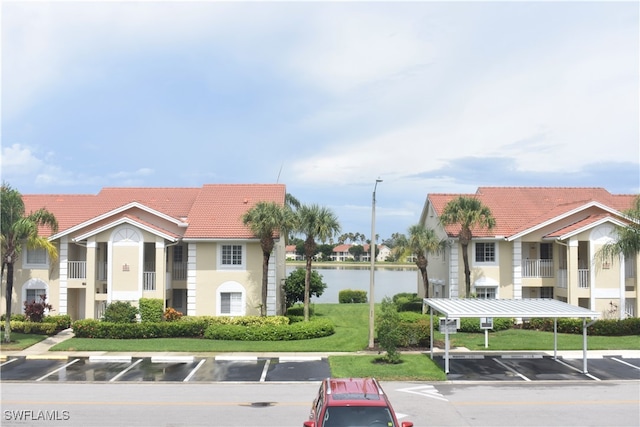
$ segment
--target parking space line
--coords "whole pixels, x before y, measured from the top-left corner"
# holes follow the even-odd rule
[[[628,366],[638,370],[640,370],[640,367],[634,365],[620,359],[613,357],[610,358],[610,359]]]
[[[508,370],[519,377],[526,381],[531,381],[531,379],[516,371],[512,368],[505,364],[499,360],[495,358],[493,360],[504,368]]]
[[[70,362],[55,370],[37,379],[36,382],[38,382],[58,372],[75,363],[79,361],[81,359],[75,359]]]
[[[265,381],[269,366],[270,366],[270,359],[267,359],[264,366],[260,380],[260,382],[264,382]]]
[[[206,361],[206,359],[202,359],[198,364],[187,376],[183,381],[184,382],[188,382],[195,374],[199,369]]]
[[[138,359],[138,360],[122,371],[112,378],[109,382],[113,382],[120,378],[122,376],[127,372],[137,365],[143,361],[143,359]]]
[[[559,359],[555,359],[556,361],[557,362],[565,366],[582,374],[584,372],[583,371]],[[596,381],[601,381],[601,379],[594,376],[588,373],[585,373],[586,376]]]
[[[14,362],[15,361],[19,359],[13,358],[15,359],[10,359],[5,362],[1,364],[0,363],[0,367],[7,365],[10,363]]]

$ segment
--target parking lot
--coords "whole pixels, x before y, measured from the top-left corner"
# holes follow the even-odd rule
[[[318,381],[331,375],[327,358],[314,356],[306,357],[263,357],[220,355],[213,357],[167,356],[140,357],[103,355],[88,357],[28,357],[22,356],[10,357],[0,365],[0,375],[3,381],[56,382],[279,382]],[[460,381],[504,381],[519,382],[575,380],[587,381],[640,380],[640,359],[620,356],[608,356],[588,359],[588,373],[583,373],[583,359],[554,358],[547,355],[521,353],[523,354],[456,354],[450,356],[448,380],[453,382]],[[444,368],[443,356],[435,356],[434,361]]]
[[[190,356],[152,357],[137,358],[126,356],[97,356],[93,357],[36,358],[18,357],[9,358],[0,365],[0,376],[3,381],[68,382],[261,382],[318,381],[331,375],[327,359],[319,357],[273,358],[221,356],[206,358],[198,358]]]
[[[561,357],[554,359],[551,355],[525,354],[459,354],[451,355],[449,361],[449,373],[446,378],[451,381],[533,381],[566,380],[602,381],[621,380],[640,380],[640,358],[625,358],[621,356],[610,356],[588,359],[587,364],[587,374],[583,373],[583,359],[566,359]],[[444,369],[444,358],[437,355],[434,359]]]

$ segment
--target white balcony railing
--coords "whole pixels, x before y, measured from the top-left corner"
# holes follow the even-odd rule
[[[566,289],[568,281],[567,277],[567,270],[565,269],[560,269],[558,272],[557,288],[561,288]]]
[[[156,273],[154,272],[150,272],[146,271],[144,272],[143,273],[143,290],[148,291],[152,291],[156,289]]]
[[[554,277],[553,260],[545,259],[523,259],[522,262],[522,276],[532,278],[549,278]]]
[[[175,280],[186,280],[187,276],[187,263],[185,262],[174,262],[173,264],[173,268],[172,279]]]
[[[69,279],[86,279],[86,261],[67,261],[67,273]]]
[[[107,276],[108,266],[107,262],[101,261],[97,263],[97,280],[103,281],[107,280]]]
[[[578,287],[581,288],[589,288],[589,269],[578,269]]]

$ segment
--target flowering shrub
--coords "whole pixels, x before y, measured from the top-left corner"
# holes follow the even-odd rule
[[[179,311],[178,311],[171,307],[169,307],[165,310],[164,314],[164,318],[165,320],[170,322],[179,320],[183,315],[184,314]]]

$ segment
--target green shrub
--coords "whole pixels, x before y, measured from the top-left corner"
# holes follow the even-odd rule
[[[376,328],[379,344],[386,352],[384,359],[390,363],[397,363],[400,359],[400,355],[397,350],[401,340],[401,336],[399,331],[400,317],[393,301],[386,296],[382,301],[381,308],[381,312],[376,321]]]
[[[11,332],[18,332],[27,334],[50,335],[54,334],[57,331],[55,323],[38,322],[24,321],[16,321],[10,320]],[[5,325],[3,321],[0,328],[3,330]]]
[[[288,308],[298,302],[304,302],[306,269],[294,269],[286,279],[283,289],[284,289],[286,305]],[[322,295],[327,286],[322,280],[322,276],[316,271],[312,270],[310,275],[309,292],[309,296],[310,298],[314,296],[319,297]]]
[[[294,317],[304,317],[304,306],[300,304],[298,304],[291,307],[288,307],[286,313],[287,317],[291,318]],[[310,303],[309,310],[309,316],[313,316],[315,311],[314,309],[314,305]]]
[[[111,322],[98,321],[93,319],[86,319],[73,322],[72,326],[76,337],[83,338],[135,339],[154,338],[186,337],[201,338],[208,325],[206,321],[201,320],[166,322],[115,323]]]
[[[416,321],[408,322],[401,321],[398,326],[398,332],[400,337],[399,346],[404,347],[425,347],[430,345],[430,323],[429,319],[423,316],[422,318]]]
[[[366,291],[346,289],[339,292],[339,303],[367,303],[367,295]]]
[[[17,313],[13,314],[12,312],[10,320],[13,321],[25,321],[27,320],[25,315],[21,313]],[[5,322],[6,320],[6,314],[2,314],[0,317],[0,321]]]
[[[326,319],[319,319],[306,322],[298,322],[291,324],[279,324],[242,326],[238,324],[215,324],[208,327],[204,334],[204,338],[220,340],[259,341],[278,341],[299,340],[324,337],[331,335],[336,331],[332,322]]]
[[[596,320],[593,325],[587,328],[587,335],[617,336],[640,335],[640,318],[628,318],[624,319],[606,319]],[[583,320],[571,318],[559,318],[557,321],[557,332],[562,333],[583,334]],[[532,318],[522,324],[522,329],[529,329],[553,332],[554,328],[554,320],[551,318]],[[589,318],[586,322],[590,322]]]
[[[132,306],[130,302],[119,301],[115,301],[108,305],[105,310],[102,320],[106,322],[119,323],[132,323],[136,322],[136,315],[138,314],[138,310],[136,307]]]
[[[43,320],[44,323],[54,323],[56,326],[56,330],[60,331],[66,329],[70,328],[71,324],[71,317],[68,315],[54,315],[52,316],[46,316]]]
[[[484,329],[480,329],[480,318],[460,318],[460,332],[473,333],[477,333],[484,332]],[[493,318],[493,328],[490,330],[497,331],[504,330],[512,328],[514,324],[514,319],[510,318]]]
[[[411,312],[422,313],[423,306],[423,302],[422,298],[418,297],[416,293],[400,293],[393,296],[393,302],[396,306],[399,312],[404,312],[406,311]]]
[[[141,322],[159,322],[163,320],[164,303],[162,299],[140,298],[139,301],[139,310]]]

